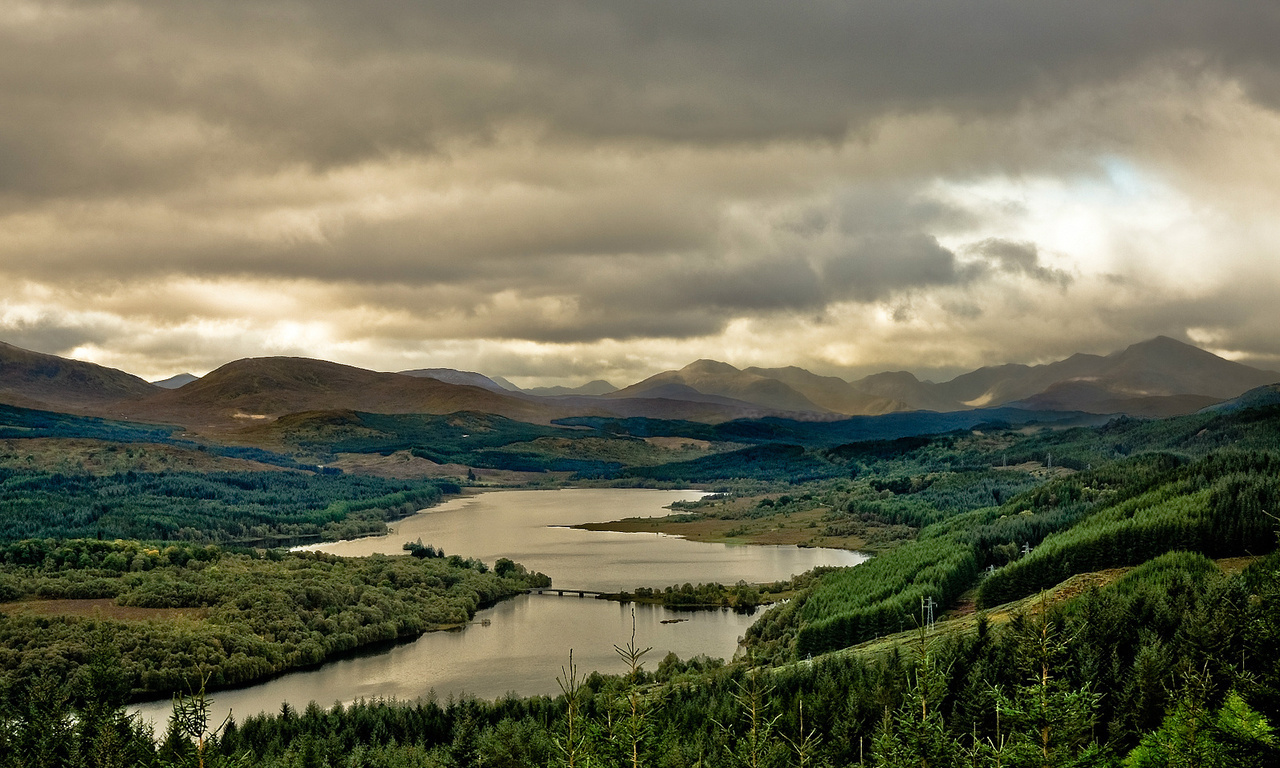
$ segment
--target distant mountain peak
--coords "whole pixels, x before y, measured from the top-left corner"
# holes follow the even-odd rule
[[[200,378],[190,373],[185,372],[160,380],[151,382],[153,385],[167,389],[177,389]]]
[[[922,383],[912,372],[901,370],[899,371],[887,371],[871,375],[864,378],[863,381],[871,380],[876,381],[891,381],[913,383]]]
[[[827,411],[800,392],[780,380],[741,370],[729,364],[709,359],[699,359],[681,369],[664,371],[635,384],[612,393],[610,397],[652,397],[649,393],[656,390],[664,393],[663,397],[674,397],[678,399],[690,399],[690,393],[727,399],[782,412],[802,412],[823,413]],[[668,387],[673,384],[679,385],[685,389]]]
[[[1191,355],[1199,357],[1219,357],[1210,352],[1192,344],[1166,336],[1161,335],[1139,342],[1135,343],[1112,355],[1117,357],[1127,355],[1157,353]]]
[[[477,386],[494,392],[503,393],[512,391],[498,382],[480,373],[447,368],[428,368],[400,371],[399,374],[422,378],[428,378],[452,384],[472,386]]]
[[[720,375],[738,373],[741,370],[727,363],[710,359],[699,359],[680,369],[682,372],[704,374],[716,374]]]
[[[617,387],[602,379],[597,379],[576,387],[557,386],[545,387],[533,387],[522,390],[527,393],[540,396],[601,396],[617,391]]]

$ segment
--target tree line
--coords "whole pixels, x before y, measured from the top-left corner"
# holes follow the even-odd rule
[[[1171,553],[1151,560],[1113,585],[1000,622],[981,620],[972,631],[919,637],[875,654],[836,654],[771,668],[750,659],[728,665],[667,657],[650,672],[643,648],[620,644],[619,675],[582,674],[566,663],[560,696],[479,700],[360,701],[350,705],[292,707],[223,724],[191,719],[190,701],[154,743],[144,727],[124,716],[115,664],[101,656],[68,684],[47,676],[28,680],[8,698],[0,723],[0,766],[179,765],[287,767],[625,765],[718,768],[732,766],[1037,766],[1159,767],[1191,765],[1260,768],[1280,761],[1274,729],[1280,710],[1280,556],[1270,555],[1233,577],[1199,554]]]
[[[453,555],[437,558],[393,557],[341,558],[320,553],[248,550],[236,552],[184,543],[155,546],[137,542],[62,541],[40,540],[0,545],[0,601],[76,599],[103,600],[101,616],[25,612],[20,605],[0,614],[0,696],[9,695],[44,677],[75,679],[93,668],[94,660],[106,653],[128,696],[165,695],[188,688],[192,670],[201,669],[212,687],[241,685],[373,644],[415,637],[428,630],[465,624],[479,608],[550,580],[508,560],[493,571],[480,561]],[[147,609],[186,609],[183,616],[166,615],[149,620],[116,620],[112,606]]]

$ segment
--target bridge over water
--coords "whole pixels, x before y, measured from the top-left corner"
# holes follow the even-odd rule
[[[566,596],[576,596],[580,598],[584,598],[588,596],[595,597],[599,597],[616,595],[618,593],[613,593],[595,590],[571,588],[549,587],[543,588],[532,588],[526,591],[527,594]]]

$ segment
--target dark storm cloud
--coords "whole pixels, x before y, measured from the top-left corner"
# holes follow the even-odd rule
[[[935,238],[926,234],[916,233],[892,236],[876,235],[858,239],[848,251],[827,264],[823,274],[836,296],[852,298],[861,301],[871,301],[883,298],[895,290],[909,288],[951,284],[959,281],[954,254],[940,245]]]
[[[1226,69],[1267,99],[1276,96],[1280,10],[1270,1],[1230,3],[1089,0],[1028,3],[1016,0],[775,3],[756,0],[570,2],[566,0],[403,2],[254,2],[178,3],[156,2],[32,4],[46,12],[0,28],[0,190],[12,195],[95,195],[108,190],[163,189],[200,175],[301,162],[321,169],[401,153],[432,153],[453,136],[483,142],[507,122],[531,121],[570,141],[635,140],[705,144],[839,138],[885,112],[937,108],[969,113],[1010,109],[1027,99],[1051,98],[1080,83],[1110,81],[1154,60],[1190,56],[1202,66]]]
[[[90,323],[69,321],[52,315],[47,315],[29,319],[19,318],[0,322],[0,331],[3,341],[16,346],[48,354],[66,355],[84,344],[101,344],[113,336],[110,330]]]

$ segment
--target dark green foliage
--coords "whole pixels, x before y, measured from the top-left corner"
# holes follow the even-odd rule
[[[994,424],[928,439],[891,431],[894,426],[944,423],[928,415],[905,415],[896,421],[813,423],[763,420],[712,426],[637,420],[585,420],[581,435],[671,435],[751,445],[747,450],[654,468],[647,478],[753,478],[738,485],[772,497],[738,510],[746,518],[824,509],[822,526],[891,526],[909,540],[859,567],[821,575],[817,585],[765,614],[753,628],[746,663],[664,658],[654,675],[637,669],[625,679],[590,675],[577,698],[582,752],[595,763],[618,758],[620,701],[651,703],[638,755],[655,766],[919,764],[1074,765],[1272,765],[1277,761],[1272,725],[1280,711],[1280,556],[1270,554],[1238,577],[1226,577],[1206,556],[1262,553],[1274,548],[1280,464],[1268,451],[1280,446],[1280,409],[1268,408],[1150,421],[1122,419],[1100,428],[1005,434]],[[158,751],[114,706],[152,670],[188,685],[195,670],[216,668],[224,684],[255,664],[306,663],[358,639],[418,631],[423,590],[442,590],[444,613],[481,602],[489,585],[527,575],[509,560],[483,565],[424,546],[410,548],[417,557],[372,559],[357,566],[270,551],[264,559],[208,546],[37,540],[3,547],[0,597],[101,597],[134,606],[205,606],[209,617],[145,623],[147,635],[109,621],[1,616],[0,765],[176,765],[196,752],[176,731]],[[208,764],[298,765],[542,765],[562,763],[567,702],[543,698],[480,701],[367,702],[250,718],[211,742]],[[792,660],[915,624],[922,595],[951,601],[989,564],[1000,568],[983,584],[984,599],[1031,593],[1081,571],[1151,558],[1113,585],[997,626],[981,620],[975,633],[939,638],[924,657],[890,651],[873,659],[845,653],[768,669],[760,659]],[[376,423],[381,448],[407,447],[440,460],[512,461],[549,469],[551,455],[524,448],[545,430],[462,416]],[[365,494],[334,492],[315,505],[359,526],[380,522],[385,498],[412,488]],[[997,468],[1049,458],[1071,476]],[[206,502],[270,491],[226,484]],[[141,646],[165,648],[164,655],[134,663]],[[172,633],[164,627],[201,625],[208,634]],[[672,588],[673,602],[710,590]],[[77,489],[78,479],[58,478],[51,486]],[[281,648],[267,645],[263,633],[277,633]]]
[[[1076,573],[1137,564],[1162,553],[1179,549],[1201,552],[1216,557],[1264,553],[1275,547],[1274,522],[1266,512],[1280,507],[1280,460],[1269,454],[1218,453],[1189,464],[1172,467],[1130,483],[1118,491],[1091,485],[1094,476],[1086,474],[1036,490],[1032,497],[1054,494],[1059,506],[1070,508],[1081,521],[1067,530],[1047,536],[1031,554],[995,572],[982,584],[980,599],[983,605],[999,604],[1051,586]]]
[[[277,438],[299,447],[321,452],[384,453],[417,448],[430,455],[445,458],[548,436],[574,436],[576,431],[521,422],[497,415],[474,412],[460,412],[444,415],[422,414],[380,414],[351,411],[315,413],[283,417],[273,428]]]
[[[568,426],[587,426],[608,433],[640,437],[663,436],[678,436],[712,441],[760,444],[776,442],[815,447],[831,447],[857,442],[882,442],[923,435],[938,435],[960,430],[969,430],[1000,421],[1008,429],[1033,424],[1045,425],[1106,422],[1106,418],[1088,414],[1061,412],[1040,412],[1011,408],[990,409],[940,413],[921,411],[854,417],[832,421],[798,421],[780,418],[742,419],[711,425],[693,422],[671,421],[643,418],[573,417],[556,421]]]
[[[356,476],[329,476],[298,472],[126,473],[108,476],[49,474],[0,469],[0,541],[29,538],[88,537],[252,543],[327,538],[335,539],[386,530],[383,523],[437,502],[445,492],[457,492],[458,485],[446,482],[396,481]]]
[[[112,664],[126,692],[155,694],[187,689],[193,670],[203,670],[211,687],[241,684],[364,646],[416,636],[430,629],[464,623],[481,607],[548,580],[513,563],[498,576],[478,561],[458,558],[375,557],[351,559],[312,553],[285,553],[273,558],[227,553],[213,547],[180,544],[158,549],[132,542],[56,541],[19,542],[4,547],[1,572],[17,585],[20,598],[107,597],[123,607],[199,609],[184,617],[148,621],[0,614],[0,688],[47,674],[74,676],[93,663],[96,639],[107,634],[119,656]]]
[[[1012,431],[985,441],[973,438],[973,427],[994,427],[992,412],[962,412],[958,414],[894,414],[829,422],[798,422],[779,419],[741,420],[712,425],[639,419],[574,418],[563,423],[593,427],[602,433],[641,437],[662,435],[687,437],[718,442],[753,444],[753,448],[689,461],[630,470],[631,476],[687,482],[710,482],[747,478],[780,483],[871,474],[882,490],[920,492],[922,487],[894,486],[932,472],[976,473],[1027,462],[1048,463],[1078,471],[1099,471],[1132,455],[1140,461],[1117,471],[1142,473],[1143,453],[1164,452],[1169,462],[1202,457],[1226,447],[1268,451],[1280,445],[1280,406],[1215,414],[1210,413],[1160,420],[1144,420],[1122,417],[1099,426],[1059,429],[1052,420],[1043,423],[1050,427],[1028,435]],[[1021,475],[1023,483],[1005,487],[999,472],[991,474],[990,497],[976,495],[953,501],[939,493],[936,507],[1000,506],[1028,486],[1028,475]],[[1017,427],[1048,415],[1016,410],[1001,428]],[[1076,418],[1069,414],[1052,414],[1064,427]],[[780,446],[775,452],[758,450],[771,445]],[[981,493],[975,487],[964,493]],[[1059,527],[1074,521],[1067,518]]]
[[[1148,563],[1111,587],[1086,594],[1061,612],[1049,607],[997,627],[982,622],[975,633],[934,638],[916,653],[891,652],[871,659],[847,654],[776,668],[664,658],[655,677],[640,669],[624,677],[589,676],[575,686],[573,715],[565,698],[393,702],[369,701],[259,715],[231,724],[205,747],[208,766],[227,765],[237,756],[253,766],[497,766],[565,765],[566,724],[573,718],[575,765],[597,764],[618,754],[620,703],[641,692],[648,722],[639,759],[656,766],[829,765],[1102,766],[1216,766],[1249,768],[1276,764],[1275,702],[1262,692],[1277,685],[1276,655],[1255,644],[1280,637],[1280,616],[1262,599],[1280,592],[1280,559],[1273,554],[1239,577],[1226,578],[1204,557],[1180,553]],[[37,677],[8,699],[0,760],[3,767],[40,764],[17,756],[15,744],[52,766],[109,765],[176,765],[196,752],[191,742],[175,732],[157,749],[125,721],[99,717],[120,735],[95,738],[97,763],[85,760],[71,714],[89,711],[72,691]]]
[[[1216,711],[1213,707],[1209,679],[1202,677],[1193,677],[1186,686],[1176,705],[1162,721],[1158,730],[1144,735],[1125,761],[1126,768],[1261,768],[1274,765],[1280,760],[1280,753],[1274,731],[1268,719],[1253,708],[1235,691],[1231,691]]]
[[[926,645],[922,637],[916,661],[901,705],[893,712],[887,708],[874,742],[875,764],[880,768],[894,768],[898,766],[919,765],[941,768],[960,765],[961,754],[960,744],[948,730],[944,721],[942,705],[948,691],[948,678],[950,670],[941,668],[938,660]]]
[[[931,597],[939,605],[948,605],[977,578],[977,562],[972,548],[949,537],[941,537],[907,543],[856,567],[838,570],[824,577],[804,602],[796,617],[800,624],[796,637],[795,652],[801,657],[849,646],[878,636],[912,628],[920,622],[922,600]]]
[[[290,457],[255,447],[199,443],[173,436],[182,429],[171,425],[142,424],[22,408],[0,404],[0,438],[83,438],[122,443],[155,443],[205,451],[221,456],[262,462],[292,469],[299,469],[330,474],[313,466],[299,463]]]
[[[142,424],[24,408],[0,404],[0,438],[62,437],[87,438],[129,443],[134,442],[165,443],[171,442],[172,435],[181,429],[175,426]]]
[[[827,461],[821,453],[808,450],[798,445],[771,443],[687,461],[651,467],[638,467],[628,470],[627,475],[657,480],[681,482],[705,482],[735,478],[745,478],[795,483],[845,475],[845,468]]]

